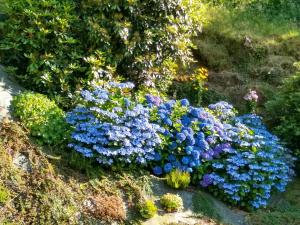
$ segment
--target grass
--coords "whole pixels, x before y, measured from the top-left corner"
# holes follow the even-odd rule
[[[281,84],[283,79],[295,73],[296,69],[293,65],[295,62],[300,61],[300,27],[298,23],[287,19],[281,16],[271,16],[244,8],[229,9],[223,6],[213,6],[209,4],[203,4],[201,10],[202,14],[203,31],[194,39],[194,43],[197,48],[193,52],[198,65],[209,68],[208,88],[212,91],[233,103],[240,111],[244,110],[243,101],[242,97],[248,89],[253,88],[257,89],[261,97],[260,107],[263,111],[263,105],[266,100],[276,92],[276,88]]]
[[[267,209],[259,210],[253,213],[249,216],[248,220],[251,225],[296,225],[300,224],[300,178],[297,178],[293,183],[289,185],[285,193],[282,194],[282,196],[278,196],[278,198],[273,201]]]
[[[198,215],[208,217],[217,221],[219,221],[221,220],[221,216],[219,214],[215,209],[214,203],[208,198],[204,196],[203,195],[201,192],[198,192],[194,194],[193,201],[193,210],[197,216]]]

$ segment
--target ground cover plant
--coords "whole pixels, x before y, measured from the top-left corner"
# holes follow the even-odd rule
[[[127,208],[125,222],[132,223],[138,223],[141,219],[139,213],[134,213],[138,207],[138,203],[142,202],[141,187],[148,187],[148,178],[141,172],[134,175],[129,172],[124,172],[113,173],[109,171],[104,172],[94,167],[90,173],[84,173],[77,168],[71,165],[72,158],[70,153],[56,147],[51,147],[43,148],[33,143],[29,137],[29,133],[17,123],[10,121],[4,121],[0,126],[0,177],[1,181],[0,190],[1,201],[0,224],[78,224],[82,223],[87,224],[99,223],[99,217],[101,214],[101,221],[109,223],[124,220],[124,205],[123,198],[120,198],[121,193],[125,195],[126,203],[131,206]],[[28,160],[31,170],[29,171],[14,163],[15,158],[22,155]],[[78,157],[76,159],[79,165],[84,166],[84,161]],[[89,203],[91,198],[95,200],[95,205]],[[105,206],[101,203],[108,203]],[[132,216],[128,215],[130,212]]]
[[[157,208],[155,204],[152,200],[146,200],[140,204],[139,207],[139,211],[142,217],[146,219],[148,219],[156,215],[157,211]]]
[[[190,174],[187,172],[180,171],[179,169],[174,169],[176,170],[173,170],[169,173],[166,176],[166,181],[169,186],[175,189],[184,189],[188,187],[190,183]]]
[[[178,195],[168,193],[164,195],[160,198],[160,203],[167,212],[171,212],[178,211],[182,209],[183,209],[183,202],[180,196]]]

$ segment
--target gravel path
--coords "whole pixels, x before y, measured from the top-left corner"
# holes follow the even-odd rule
[[[160,209],[158,215],[144,222],[143,225],[167,225],[173,223],[183,225],[216,225],[220,223],[226,225],[247,225],[245,219],[246,213],[242,211],[238,210],[231,209],[223,203],[212,196],[199,190],[180,190],[176,191],[166,186],[162,179],[154,178],[152,180],[152,190],[154,195],[153,197],[158,201],[159,197],[165,193],[169,193],[178,194],[183,200],[184,206],[184,210],[180,212],[174,213],[164,213]],[[204,198],[205,198],[212,202],[214,206],[214,210],[219,214],[220,218],[219,222],[204,217],[200,217],[194,212],[193,199],[197,192],[201,192]]]

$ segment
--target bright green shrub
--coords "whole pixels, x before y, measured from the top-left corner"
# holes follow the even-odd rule
[[[8,201],[10,197],[10,193],[8,189],[2,185],[0,183],[0,205],[3,204],[4,204]]]
[[[282,86],[275,96],[266,104],[267,111],[270,117],[269,119],[274,123],[275,130],[280,137],[285,141],[292,150],[299,154],[300,148],[300,94],[300,71],[297,74],[291,77],[287,78]]]
[[[169,174],[166,175],[167,183],[169,186],[175,189],[184,189],[184,188],[188,187],[189,184],[191,180],[190,178],[190,174],[188,172],[184,172],[177,169],[176,170],[172,170]]]
[[[139,207],[139,211],[142,217],[146,219],[152,218],[157,212],[157,208],[155,204],[152,200],[146,200],[145,202],[141,203]]]
[[[28,92],[20,94],[14,97],[12,102],[13,112],[15,116],[19,118],[24,125],[29,129],[32,136],[36,136],[40,140],[42,144],[57,144],[63,141],[67,134],[68,127],[65,121],[65,113],[56,105],[54,101],[49,100],[45,95]]]
[[[180,210],[183,208],[183,203],[182,198],[178,195],[167,193],[160,198],[160,202],[163,208],[168,212],[172,212]]]
[[[135,0],[126,1],[94,0],[80,0],[76,1],[68,0],[2,0],[7,18],[3,24],[3,38],[0,42],[0,47],[5,64],[16,66],[18,76],[25,86],[35,91],[53,96],[60,95],[67,99],[71,97],[71,93],[80,89],[94,79],[111,77],[102,70],[115,71],[139,85],[142,84],[159,87],[165,90],[171,79],[169,66],[178,59],[185,62],[190,60],[189,39],[193,31],[190,20],[186,15],[189,8],[186,2],[184,6],[179,0],[173,1],[149,0],[145,1]]]

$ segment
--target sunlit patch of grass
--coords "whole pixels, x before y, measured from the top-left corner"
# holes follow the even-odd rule
[[[197,216],[203,216],[211,218],[216,220],[219,221],[221,220],[221,217],[215,208],[214,203],[208,198],[204,196],[203,195],[201,192],[198,192],[194,194],[193,199],[193,210]]]
[[[274,36],[282,37],[294,37],[299,35],[299,27],[296,23],[289,20],[284,19],[281,17],[270,17],[264,14],[245,9],[230,9],[220,6],[211,6],[205,5],[204,8],[205,9],[203,15],[204,29],[214,30],[215,31],[226,35],[232,38],[237,38],[247,36],[260,40],[264,40]]]

